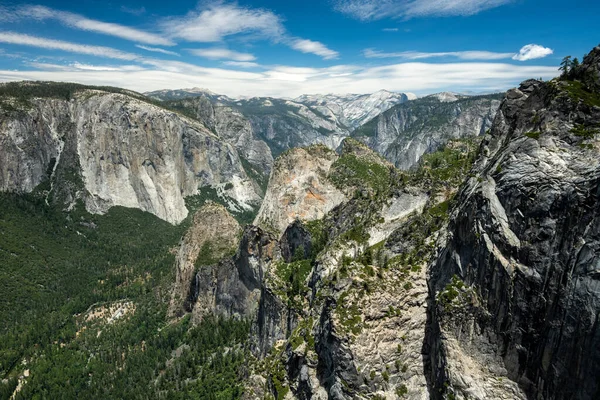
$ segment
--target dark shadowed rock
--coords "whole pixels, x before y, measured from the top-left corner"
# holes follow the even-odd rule
[[[598,136],[600,109],[590,104],[600,93],[587,90],[598,85],[598,77],[579,93],[579,83],[568,81],[526,81],[517,89],[509,91],[481,148],[480,158],[473,171],[475,175],[460,190],[448,231],[447,239],[431,271],[430,289],[432,297],[437,295],[437,304],[433,310],[433,328],[431,332],[434,360],[432,364],[435,388],[462,398],[468,395],[476,398],[595,399],[600,396],[600,323],[600,217],[598,208],[600,192],[600,164]],[[588,57],[577,76],[589,77],[590,71],[597,71],[599,50],[595,49]],[[483,365],[486,372],[477,373],[466,365]],[[505,380],[498,384],[498,377],[506,376],[519,385],[520,389]]]

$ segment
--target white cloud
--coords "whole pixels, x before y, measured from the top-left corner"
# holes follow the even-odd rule
[[[235,67],[246,68],[256,68],[261,66],[257,63],[253,62],[239,61],[224,61],[223,64],[226,65]]]
[[[335,5],[336,10],[356,19],[363,21],[370,21],[388,18],[400,18],[407,19],[419,17],[434,16],[444,17],[445,16],[466,16],[473,15],[485,10],[503,5],[513,0],[395,0],[336,0]]]
[[[225,59],[237,61],[253,61],[257,58],[253,55],[248,53],[244,53],[238,52],[224,48],[207,48],[203,49],[190,49],[189,52],[195,55],[206,58],[216,60],[221,59]]]
[[[397,32],[400,30],[397,28],[385,28],[383,29],[382,30],[382,31],[387,32]]]
[[[277,43],[281,43],[301,52],[315,54],[327,59],[332,59],[338,56],[337,52],[328,48],[322,43],[306,39],[293,37],[288,34],[280,17],[271,11],[262,9],[253,9],[240,6],[236,4],[226,4],[222,2],[217,2],[188,13],[185,17],[175,17],[164,19],[161,25],[165,32],[173,39],[181,39],[191,42],[221,42],[231,36],[244,34],[245,38],[256,39],[267,39]]]
[[[131,65],[111,66],[83,64],[78,62],[73,62],[75,63],[70,64],[70,67],[78,70],[89,71],[141,71],[145,69],[135,65]]]
[[[190,12],[185,17],[175,17],[166,19],[161,24],[163,28],[171,37],[183,39],[192,42],[215,42],[222,41],[225,37],[242,33],[251,33],[265,38],[276,39],[282,36],[285,31],[280,18],[269,10],[244,8],[234,4],[225,4],[218,2],[204,9]]]
[[[240,71],[222,68],[204,68],[176,61],[145,59],[143,63],[153,67],[137,71],[80,70],[66,71],[47,69],[36,71],[0,71],[0,81],[27,80],[73,81],[88,84],[117,86],[139,91],[193,87],[206,87],[215,92],[231,96],[269,96],[292,97],[308,93],[371,93],[374,88],[385,88],[392,91],[407,91],[425,94],[448,90],[462,92],[470,91],[485,92],[505,90],[516,85],[521,81],[532,77],[549,79],[557,75],[556,67],[520,65],[501,63],[439,63],[435,64],[416,62],[403,63],[369,68],[350,65],[339,65],[327,68],[299,68],[283,66],[272,67],[260,72]]]
[[[11,32],[0,32],[0,43],[4,43],[42,48],[96,56],[126,60],[135,60],[140,57],[136,55],[107,47],[86,45],[69,42],[44,38]]]
[[[173,41],[156,34],[150,33],[118,24],[89,19],[83,16],[76,14],[52,9],[42,6],[25,6],[9,11],[13,19],[21,19],[30,18],[40,20],[54,19],[69,27],[82,30],[113,36],[132,41],[148,44],[169,46],[176,45]]]
[[[111,66],[103,65],[96,65],[84,64],[77,62],[65,65],[48,63],[34,62],[25,62],[25,65],[41,70],[70,71],[74,72],[77,71],[119,71],[124,72],[141,71],[145,69],[138,66],[132,65]]]
[[[529,44],[522,47],[519,53],[512,57],[514,60],[523,61],[534,59],[542,58],[547,56],[553,54],[553,50],[536,44]]]
[[[485,51],[469,51],[447,52],[420,52],[410,51],[390,53],[382,52],[372,49],[367,49],[363,51],[363,55],[368,58],[401,58],[409,60],[413,60],[444,57],[453,57],[464,60],[497,60],[510,58],[514,56],[514,53],[500,53]]]
[[[152,47],[141,45],[136,45],[136,47],[147,51],[160,53],[169,55],[180,56],[180,54],[176,52],[167,50],[160,48]]]
[[[309,53],[313,54],[318,55],[325,59],[334,59],[338,57],[339,53],[326,47],[325,45],[319,42],[306,39],[296,39],[291,42],[290,46],[294,49],[300,51],[304,53]]]

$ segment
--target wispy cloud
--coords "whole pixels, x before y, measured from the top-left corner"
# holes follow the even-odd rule
[[[413,60],[433,58],[452,57],[464,60],[497,60],[510,58],[514,56],[514,53],[501,53],[485,51],[468,51],[446,52],[418,52],[414,51],[396,52],[389,53],[387,52],[382,52],[372,49],[367,49],[363,51],[363,55],[368,58],[401,58],[409,60]]]
[[[138,59],[138,55],[103,46],[96,46],[86,45],[51,39],[11,32],[0,32],[0,43],[13,44],[55,50],[59,50],[74,53],[84,54],[109,58],[128,60],[132,61]]]
[[[457,58],[463,60],[492,60],[511,59],[523,61],[545,57],[553,53],[553,50],[536,44],[529,44],[521,48],[520,53],[508,53],[484,51],[464,51],[442,52],[419,52],[415,51],[393,52],[383,52],[373,49],[365,49],[362,54],[367,58],[377,58],[381,59],[390,58],[401,58],[407,60],[413,60],[448,57]]]
[[[157,68],[159,70],[180,73],[206,73],[208,69],[184,62],[144,57],[137,54],[123,52],[113,48],[98,46],[91,46],[27,35],[10,32],[0,32],[0,43],[15,44],[53,50],[59,50],[72,53],[90,55],[99,57],[132,61]],[[191,51],[196,52],[203,52],[202,56],[218,59],[224,58],[237,59],[237,61],[250,61],[254,60],[254,55],[243,53],[239,53],[226,49],[216,49],[196,49]],[[78,69],[83,69],[84,64],[79,64]],[[77,67],[73,63],[70,67]],[[124,71],[122,68],[118,71]],[[128,71],[133,70],[130,67]],[[102,70],[106,70],[103,66]]]
[[[141,45],[137,45],[135,46],[139,48],[147,51],[160,53],[168,55],[178,56],[179,58],[180,54],[179,53],[172,51],[167,50],[160,48],[152,47]]]
[[[223,64],[226,65],[234,67],[245,68],[256,68],[261,66],[257,63],[253,62],[239,61],[224,61]]]
[[[118,24],[105,22],[91,19],[85,17],[74,13],[56,10],[43,6],[24,6],[14,9],[5,11],[9,14],[7,18],[14,20],[27,19],[46,20],[51,19],[56,20],[65,25],[71,28],[94,32],[146,44],[169,46],[176,45],[173,41],[157,34],[147,32]]]
[[[370,68],[347,65],[341,65],[325,68],[298,68],[282,66],[268,68],[260,72],[239,71],[222,68],[203,68],[175,61],[146,60],[146,64],[154,63],[153,67],[138,71],[85,70],[67,71],[44,69],[36,71],[0,71],[0,81],[15,80],[38,80],[71,81],[97,85],[112,85],[139,91],[144,91],[169,88],[174,89],[184,87],[206,87],[215,92],[233,96],[273,96],[292,97],[307,93],[346,93],[350,89],[357,93],[372,93],[375,87],[395,91],[409,91],[423,94],[442,91],[494,91],[505,90],[528,78],[535,77],[551,78],[557,75],[556,67],[518,65],[486,62],[442,63],[432,63],[410,62]]]
[[[276,14],[269,10],[244,7],[234,4],[228,4],[221,2],[207,4],[201,4],[198,9],[193,11],[182,17],[173,17],[163,20],[160,25],[170,38],[202,43],[221,42],[232,37],[244,35],[245,38],[258,39],[266,39],[276,43],[281,43],[301,52],[315,54],[327,59],[337,58],[338,53],[320,42],[294,37],[287,32],[280,17]]]
[[[189,52],[195,55],[206,58],[216,60],[224,59],[245,62],[253,61],[257,58],[253,55],[248,53],[244,53],[238,52],[225,48],[207,48],[203,49],[190,49]]]
[[[162,28],[173,38],[177,38],[192,42],[216,42],[221,41],[226,37],[242,33],[251,33],[266,38],[274,39],[282,37],[285,31],[279,16],[268,10],[244,8],[234,4],[224,4],[220,2],[208,5],[205,9],[193,10],[185,16],[168,18],[161,23]]]
[[[142,15],[146,13],[146,10],[144,6],[137,8],[131,8],[123,5],[120,9],[123,12],[137,16],[138,16]]]
[[[387,32],[397,32],[400,30],[397,28],[385,28],[383,29],[382,30],[382,31]]]
[[[25,65],[29,67],[35,68],[41,70],[47,70],[70,71],[74,69],[71,66],[67,65],[62,65],[49,63],[35,62],[24,62]]]
[[[529,44],[524,46],[520,49],[519,53],[513,56],[513,60],[524,61],[535,59],[542,58],[547,56],[553,54],[553,50],[536,44]]]
[[[388,18],[399,18],[408,19],[420,17],[433,16],[441,17],[448,16],[467,16],[476,14],[482,11],[500,6],[511,2],[513,0],[445,0],[441,1],[437,0],[336,0],[334,4],[336,10],[353,18],[363,21],[370,21]]]
[[[59,64],[36,62],[25,62],[24,64],[30,67],[42,70],[69,71],[73,72],[82,71],[99,71],[126,72],[141,71],[145,69],[139,66],[131,65],[112,66],[108,65],[93,65],[76,62],[68,64]]]
[[[77,62],[73,62],[75,63],[70,64],[70,67],[78,70],[89,71],[126,71],[130,72],[135,71],[141,71],[145,69],[141,67],[134,65],[107,66],[103,65],[96,65],[84,64]]]
[[[314,54],[320,56],[325,59],[334,59],[338,57],[339,53],[326,47],[325,45],[319,42],[305,39],[297,39],[292,41],[290,46],[294,49],[300,51],[304,53],[309,53]]]

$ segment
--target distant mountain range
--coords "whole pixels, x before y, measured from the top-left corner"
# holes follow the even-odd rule
[[[415,165],[424,153],[435,151],[449,139],[480,135],[488,129],[499,105],[502,94],[474,96],[448,92],[439,93],[419,98],[411,93],[399,93],[382,90],[372,94],[322,95],[303,95],[292,100],[266,97],[257,97],[245,99],[234,99],[200,88],[176,90],[165,90],[146,93],[149,97],[162,101],[171,108],[177,109],[201,121],[221,137],[226,137],[235,145],[242,156],[263,171],[270,171],[274,157],[291,148],[320,143],[336,150],[344,138],[352,136],[366,143],[400,168],[407,169]]]

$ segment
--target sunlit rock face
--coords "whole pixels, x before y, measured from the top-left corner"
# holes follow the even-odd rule
[[[77,199],[83,200],[88,211],[95,213],[105,213],[112,205],[139,208],[172,223],[179,223],[189,214],[183,198],[197,193],[199,187],[230,184],[227,195],[248,207],[255,207],[260,201],[259,195],[247,176],[234,147],[208,130],[204,125],[176,113],[124,94],[85,90],[76,94],[70,101],[45,98],[31,99],[27,108],[18,112],[4,113],[0,120],[0,135],[2,159],[6,160],[0,168],[0,189],[6,191],[29,192],[46,179],[53,183],[48,197],[71,206]]]

